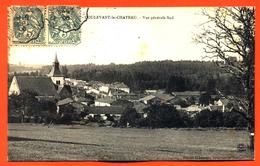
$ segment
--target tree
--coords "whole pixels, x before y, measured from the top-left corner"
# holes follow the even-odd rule
[[[10,116],[13,114],[19,113],[21,117],[21,122],[24,122],[24,116],[34,116],[36,115],[38,111],[39,103],[36,97],[37,95],[37,93],[33,91],[26,89],[24,90],[22,90],[20,95],[10,95],[8,99],[9,109],[9,114]]]
[[[136,126],[137,120],[141,118],[140,117],[134,108],[128,107],[127,107],[121,117],[119,121],[119,126],[125,127],[129,126],[126,124],[130,124],[128,125],[132,127]]]
[[[66,65],[64,66],[62,66],[62,72],[64,76],[64,77],[68,77],[69,75],[69,73]]]
[[[206,109],[207,110],[203,110],[197,114],[196,115],[194,121],[195,121],[195,125],[201,127],[209,127],[210,125],[210,117],[211,113],[210,110]]]
[[[188,127],[185,125],[191,124],[188,121],[187,115],[185,115],[176,110],[177,109],[173,106],[165,104],[154,104],[144,109],[145,112],[147,112],[147,118],[146,116],[147,124],[148,126],[154,128],[162,128],[169,127],[167,128],[176,127]],[[183,117],[184,119],[184,120],[182,119]]]
[[[234,76],[237,80],[243,87],[242,97],[238,96],[229,99],[234,101],[241,109],[237,110],[248,122],[248,128],[249,132],[254,134],[254,69],[255,47],[255,7],[221,7],[213,9],[203,10],[202,14],[207,17],[208,21],[201,25],[202,27],[202,32],[196,35],[195,40],[199,43],[204,45],[204,50],[207,54],[206,57],[215,59],[222,60],[221,64],[218,60],[217,65],[221,67]],[[250,148],[254,150],[254,137],[250,134]],[[222,95],[227,98],[229,98],[222,93],[218,92]]]
[[[206,93],[202,93],[200,96],[199,101],[200,104],[205,106],[209,105],[212,101],[212,100],[211,96],[209,92],[204,92]]]
[[[55,121],[56,121],[57,117],[57,108],[55,102],[50,101],[46,100],[48,101],[42,100],[44,101],[40,101],[39,104],[39,108],[38,113],[40,117],[44,117],[45,114],[47,116],[45,116],[46,118],[45,120],[47,124],[48,123]]]
[[[180,91],[185,91],[186,89],[186,85],[185,78],[184,78],[181,76],[171,76],[169,79],[166,89],[167,92]]]
[[[242,115],[234,111],[229,111],[231,112],[224,112],[223,119],[224,117],[224,124],[222,124],[226,127],[237,127],[239,128],[246,127],[247,124],[245,123],[247,123],[243,116],[240,116]]]
[[[222,127],[224,123],[223,113],[222,112],[217,110],[213,111],[208,110],[210,109],[206,109],[204,110],[203,110],[197,114],[196,115],[194,121],[196,122],[194,122],[196,126],[205,127]]]
[[[216,93],[215,92],[216,86],[216,80],[213,78],[209,78],[207,84],[207,91],[211,93],[212,94]]]

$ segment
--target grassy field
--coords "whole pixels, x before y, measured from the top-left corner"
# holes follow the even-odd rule
[[[33,161],[37,160],[44,161],[72,160],[119,161],[138,160],[136,161],[151,160],[242,160],[247,160],[253,158],[249,150],[243,151],[237,151],[237,144],[248,144],[249,140],[247,131],[241,130],[191,129],[147,129],[125,128],[95,127],[74,125],[58,125],[49,127],[38,124],[9,124],[8,149],[9,161]]]

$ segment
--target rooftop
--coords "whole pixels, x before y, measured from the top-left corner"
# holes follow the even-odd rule
[[[52,81],[49,77],[43,76],[15,76],[14,79],[16,79],[19,87],[20,91],[27,90],[31,90],[35,92],[40,96],[54,96],[58,95],[56,91],[55,87]]]

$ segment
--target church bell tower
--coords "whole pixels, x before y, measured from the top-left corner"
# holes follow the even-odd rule
[[[49,74],[48,73],[48,77],[50,77],[52,79],[53,83],[57,85],[58,86],[63,86],[64,84],[64,77],[61,71],[60,70],[59,62],[57,56],[57,54],[55,54],[55,59],[53,63],[52,68]]]

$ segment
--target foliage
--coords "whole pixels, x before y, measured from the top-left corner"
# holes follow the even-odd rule
[[[223,63],[218,63],[219,66],[223,68],[226,72],[230,73],[242,87],[241,95],[237,96],[232,100],[237,103],[242,109],[237,110],[248,122],[248,129],[252,134],[254,131],[254,80],[255,50],[255,7],[221,7],[215,9],[211,11],[205,9],[202,14],[207,17],[208,21],[202,25],[202,33],[197,34],[196,39],[197,42],[203,44],[204,46],[205,53],[207,53],[206,57],[215,59],[219,59],[223,60]],[[252,150],[254,147],[254,138],[250,136],[250,146]]]
[[[34,97],[38,94],[37,93],[29,90],[23,90],[20,95],[16,96],[17,95],[13,95],[9,96],[8,104],[9,106],[9,113],[10,113],[15,110],[18,109],[20,110],[19,114],[23,115],[27,115],[30,116],[34,115],[37,110],[38,106],[39,108],[39,103],[37,99]]]
[[[73,119],[74,116],[73,116],[75,112],[74,111],[74,107],[72,105],[68,104],[67,105],[61,106],[60,105],[58,116],[59,114],[59,119],[58,123],[66,124],[70,124]],[[80,118],[80,115],[79,116]]]
[[[203,110],[197,114],[196,115],[194,119],[194,126],[199,127],[230,127],[234,128],[234,127],[238,128],[242,127],[246,127],[246,119],[238,113],[234,111],[227,112],[215,111],[211,111],[207,109],[205,110]]]
[[[119,121],[119,126],[125,127],[129,126],[133,127],[137,126],[137,121],[140,117],[140,116],[136,111],[134,108],[128,107],[127,107],[121,117]]]
[[[147,116],[146,120],[148,125],[148,127],[156,128],[171,127],[188,127],[190,123],[188,119],[189,119],[187,115],[183,112],[182,113],[176,110],[175,107],[169,105],[163,104],[161,105],[155,104],[145,109],[145,112],[147,112]]]
[[[176,92],[184,91],[189,88],[185,87],[188,86],[185,84],[188,84],[186,80],[183,76],[170,76],[169,80],[167,84],[166,90],[167,92],[171,92],[178,91]]]
[[[247,122],[245,118],[235,111],[230,111],[232,112],[225,112],[223,118],[224,118],[224,122],[223,126],[226,127],[245,127],[247,126]]]
[[[213,102],[211,101],[213,101],[209,92],[204,92],[206,93],[202,93],[200,96],[199,100],[199,104],[204,105],[209,105],[209,104]]]
[[[10,95],[8,99],[8,104],[9,116],[19,116],[23,119],[24,116],[32,117],[37,118],[35,117],[40,117],[48,121],[48,119],[53,119],[53,118],[56,114],[56,104],[52,101],[38,101],[37,97],[36,99],[37,93],[34,92],[30,90],[23,90],[20,95]]]

